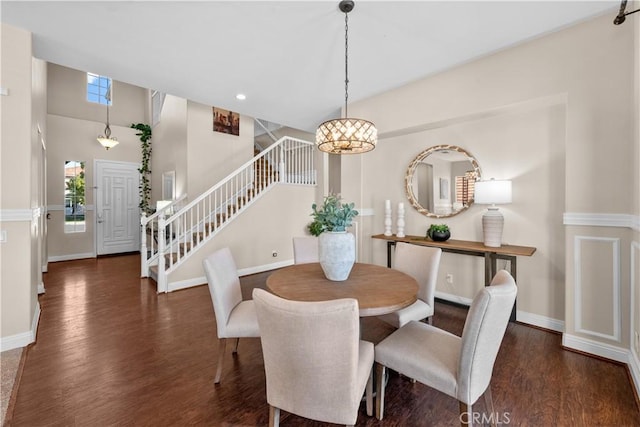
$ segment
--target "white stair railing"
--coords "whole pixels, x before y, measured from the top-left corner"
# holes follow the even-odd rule
[[[157,292],[168,292],[167,275],[178,267],[193,253],[201,247],[267,191],[276,184],[283,183],[301,185],[316,185],[316,173],[314,159],[314,143],[288,137],[284,137],[237,169],[228,176],[168,218],[158,217],[157,229],[158,235],[157,260]]]
[[[185,194],[169,204],[160,211],[148,216],[142,212],[141,219],[141,277],[149,277],[149,269],[151,265],[157,264],[159,235],[158,230],[158,224],[159,218],[168,212],[175,212],[184,206],[187,195]]]

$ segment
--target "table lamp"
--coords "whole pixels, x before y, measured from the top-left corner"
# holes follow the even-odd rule
[[[474,198],[474,202],[480,204],[489,204],[491,205],[482,217],[483,233],[484,245],[488,247],[500,247],[503,229],[504,220],[503,216],[498,209],[497,204],[507,204],[512,202],[512,184],[510,180],[496,180],[492,179],[487,181],[479,181],[475,183]]]

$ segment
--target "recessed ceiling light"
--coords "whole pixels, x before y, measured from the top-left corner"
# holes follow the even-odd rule
[[[240,100],[244,100],[246,99],[246,95],[241,93],[240,93],[236,95],[236,99]]]

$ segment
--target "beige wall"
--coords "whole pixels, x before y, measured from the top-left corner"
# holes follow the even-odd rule
[[[154,129],[154,170],[158,175],[169,170],[176,170],[177,196],[188,193],[190,201],[195,198],[252,158],[254,126],[252,117],[241,115],[240,135],[236,136],[212,131],[212,107],[167,95],[160,122]],[[232,249],[239,269],[260,269],[293,261],[291,237],[305,234],[312,203],[323,196],[318,187],[277,186],[255,201],[252,207],[241,215],[217,235],[213,241],[195,254],[168,278],[169,283],[193,283],[203,279],[202,259],[217,248],[227,246]],[[321,154],[317,153],[317,163],[319,170],[322,166]],[[300,133],[291,136],[308,136]],[[278,253],[277,257],[272,256],[273,251]]]
[[[431,221],[413,212],[405,199],[402,181],[407,164],[424,147],[447,142],[462,146],[478,157],[485,177],[505,177],[514,179],[514,203],[501,208],[506,217],[505,242],[538,247],[534,257],[518,260],[519,314],[544,326],[561,326],[566,336],[599,350],[633,349],[633,329],[640,330],[640,247],[639,242],[640,186],[640,130],[638,124],[640,92],[640,34],[638,19],[629,19],[622,26],[614,26],[607,15],[478,60],[350,106],[352,115],[369,118],[377,124],[381,141],[375,151],[361,156],[341,157],[340,193],[366,212],[357,219],[359,259],[384,264],[384,243],[371,241],[367,235],[381,232],[383,200],[404,201],[407,208],[407,233],[422,234]],[[160,189],[156,181],[166,167],[176,171],[178,193],[188,192],[191,198],[251,156],[248,117],[243,117],[241,138],[212,133],[210,107],[177,99],[169,102],[176,125],[162,124],[153,129],[160,170],[154,171],[154,195]],[[30,94],[38,89],[33,84],[30,34],[2,25],[2,87],[8,87],[11,96],[0,98],[2,112],[1,193],[2,209],[30,210],[34,201],[32,171],[18,164],[34,164],[33,118],[37,113]],[[2,268],[2,337],[28,332],[35,308],[33,266],[22,257],[14,260],[14,253],[32,253],[34,228],[26,222],[2,222],[2,229],[8,231],[9,242],[0,245]],[[49,114],[45,128],[49,154],[53,143],[61,146],[75,128],[86,134],[86,140],[72,142],[79,148],[91,143],[103,127],[103,107],[71,106],[68,97],[84,91],[84,74],[49,64]],[[282,258],[290,256],[290,237],[261,229],[255,217],[238,218],[238,231],[230,227],[219,241],[231,245],[242,269],[267,263],[272,249],[279,249]],[[440,274],[455,270],[454,286],[439,285],[439,291],[469,297],[482,282],[481,259],[446,254]],[[145,90],[133,91],[131,104],[124,102],[116,85],[112,119],[117,137],[128,139],[128,123],[145,121]],[[482,207],[478,206],[443,222],[451,224],[455,238],[479,240]],[[260,220],[278,222],[284,200],[276,190],[261,201]],[[311,196],[301,194],[299,212],[308,211],[309,198],[318,201],[326,191],[320,185]],[[287,233],[303,233],[307,218],[296,216]],[[580,213],[591,217],[587,224],[575,224],[561,216]],[[180,273],[186,280],[200,273],[199,260],[192,260],[192,274]],[[23,177],[29,191],[15,191],[11,183]],[[631,216],[622,226],[613,226],[611,215]],[[118,105],[139,105],[134,112],[116,111]],[[248,251],[242,243],[248,238],[260,242]],[[319,155],[320,170],[327,173],[326,156]],[[49,162],[50,172],[63,157]],[[49,196],[60,193],[49,184]],[[607,223],[597,223],[603,215]],[[116,150],[126,151],[122,143]]]
[[[230,247],[239,270],[249,270],[256,269],[261,270],[270,265],[293,264],[292,237],[308,234],[305,228],[310,221],[311,204],[317,200],[317,187],[307,187],[288,185],[277,185],[255,201],[253,206],[239,216],[223,230],[206,246],[197,252],[179,269],[168,277],[169,283],[172,283],[202,279],[199,283],[205,283],[202,261],[205,257],[217,249],[224,247]],[[277,252],[277,257],[272,256],[273,251]]]
[[[635,55],[634,68],[634,97],[635,101],[634,106],[634,117],[635,115],[634,127],[635,149],[633,157],[634,161],[634,178],[632,179],[633,211],[636,217],[640,217],[640,20],[636,18],[631,20],[634,27],[634,51]],[[631,253],[632,254],[631,263],[633,267],[631,273],[632,293],[633,297],[631,301],[632,307],[631,329],[630,340],[634,352],[635,364],[640,370],[640,221],[638,221],[633,238]],[[640,8],[640,1],[635,0],[631,5],[632,10]],[[640,389],[640,372],[636,372],[636,381],[637,389]]]
[[[42,273],[47,271],[47,263],[48,255],[47,251],[46,188],[46,173],[47,97],[47,62],[32,57],[32,130],[32,142],[33,152],[35,158],[32,162],[32,167],[34,179],[31,186],[35,186],[32,192],[32,206],[37,206],[40,210],[41,214],[38,220],[38,240],[34,245],[35,257],[40,260],[40,267],[35,270],[40,293],[44,289]]]
[[[253,157],[253,141],[254,129],[253,118],[244,115],[240,115],[240,135],[237,136],[213,131],[213,118],[212,107],[190,101],[188,102],[187,119],[188,145],[187,149],[188,179],[188,191],[191,200],[208,189]]]
[[[86,72],[50,63],[48,74],[48,88],[49,92],[48,101],[48,112],[51,114],[102,123],[104,128],[106,117],[106,106],[86,100],[87,83]],[[110,123],[116,125],[127,127],[132,123],[148,122],[147,114],[148,100],[147,90],[140,87],[117,81],[112,81],[113,86],[112,95],[112,105],[110,109]]]
[[[176,198],[187,194],[187,100],[170,95],[166,95],[159,123],[153,127],[152,148],[152,198],[154,202],[161,198],[162,184],[162,174],[174,170],[176,177]]]
[[[47,165],[47,204],[51,219],[48,222],[48,259],[54,261],[95,256],[94,161],[99,160],[107,160],[139,163],[141,158],[140,141],[136,130],[129,127],[133,123],[145,122],[148,91],[139,87],[115,81],[113,83],[113,103],[110,109],[110,126],[114,137],[118,138],[120,144],[107,152],[97,141],[96,137],[104,132],[106,120],[106,106],[86,101],[86,72],[76,70],[51,63],[48,68]],[[64,163],[68,160],[85,161],[86,231],[82,233],[64,233]]]
[[[32,54],[31,33],[3,24],[0,29],[1,59],[0,86],[8,91],[8,95],[0,97],[1,126],[0,135],[0,228],[6,235],[6,242],[0,244],[0,331],[2,338],[2,350],[26,345],[35,339],[34,325],[38,317],[37,288],[39,282],[41,262],[38,258],[37,243],[40,238],[38,184],[32,181],[37,178],[37,170],[32,171],[33,166],[41,164],[40,151],[35,149],[38,143],[36,122],[41,119],[40,110],[41,93],[36,94],[36,100],[32,101],[32,93],[42,88],[45,69],[39,65],[32,67]]]
[[[410,160],[422,149],[441,143],[451,143],[462,146],[478,158],[485,177],[513,178],[514,204],[502,207],[506,220],[504,241],[512,244],[536,246],[539,250],[531,258],[518,260],[519,308],[527,318],[547,317],[584,343],[604,342],[612,352],[629,347],[629,304],[630,280],[629,264],[632,233],[631,224],[639,213],[632,197],[625,197],[632,179],[637,194],[638,147],[633,135],[633,108],[634,54],[633,25],[613,26],[609,16],[603,16],[444,72],[350,106],[352,114],[375,122],[382,137],[374,153],[354,158],[343,157],[342,193],[349,198],[361,200],[364,206],[373,208],[377,214],[371,221],[371,232],[381,232],[383,199],[405,200],[402,182],[404,171]],[[604,269],[604,277],[599,263],[580,260],[581,277],[601,277],[599,284],[589,280],[576,283],[574,264],[576,236],[614,239],[621,252],[615,261],[615,269]],[[477,206],[460,215],[444,221],[452,225],[454,238],[476,240],[481,238],[479,223],[482,209]],[[596,315],[588,305],[575,305],[574,291],[578,286],[584,301],[594,301],[607,295],[611,301],[618,292],[621,305],[603,304]],[[431,221],[410,211],[407,217],[407,231],[421,235]],[[584,228],[563,223],[562,214],[589,214],[592,225]],[[614,245],[596,245],[587,251],[590,257],[614,258]],[[376,262],[381,263],[384,250],[383,243],[370,242],[370,256]],[[471,263],[448,255],[443,260],[444,271]],[[584,322],[596,330],[576,331],[576,309]],[[622,330],[618,338],[607,337],[600,332],[613,330],[615,324]],[[621,228],[614,225],[615,215],[623,215],[627,225]],[[601,215],[608,219],[605,228],[596,226]],[[482,284],[480,272],[476,271],[471,283]]]
[[[47,122],[48,133],[47,168],[47,190],[48,204],[51,217],[48,223],[48,245],[49,259],[53,261],[95,256],[95,233],[94,164],[95,160],[106,160],[139,163],[141,159],[139,138],[135,134],[137,130],[111,124],[112,135],[120,141],[119,145],[107,151],[97,142],[96,137],[104,131],[104,123],[96,122],[49,114]],[[85,161],[86,222],[86,231],[82,233],[64,233],[64,165],[67,160]]]

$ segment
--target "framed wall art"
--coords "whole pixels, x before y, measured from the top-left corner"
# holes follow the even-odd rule
[[[212,107],[213,113],[213,130],[217,132],[225,133],[234,135],[239,136],[240,120],[239,113],[234,112],[215,107]]]

